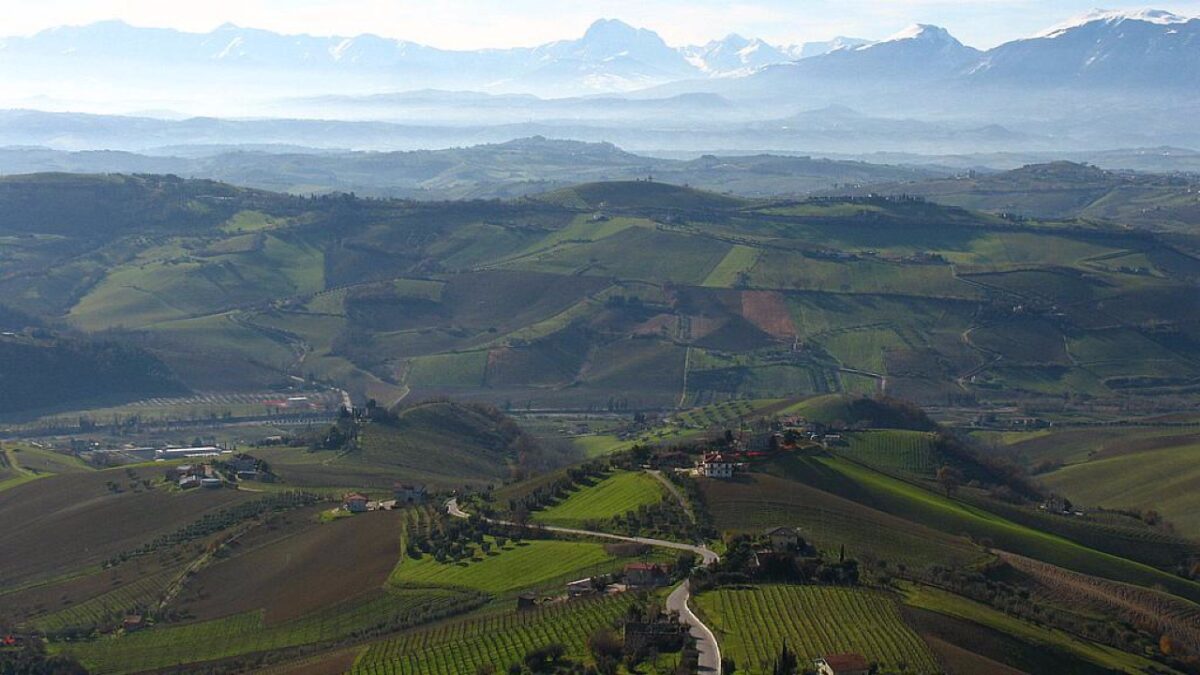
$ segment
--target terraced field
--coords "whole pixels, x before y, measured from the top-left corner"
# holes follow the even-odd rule
[[[902,620],[898,607],[898,599],[877,591],[834,587],[766,585],[735,589],[721,589],[700,594],[695,601],[709,625],[718,636],[724,655],[734,658],[741,672],[768,674],[785,643],[803,665],[823,655],[849,652],[862,654],[888,671],[919,673],[939,673],[940,668],[926,645]]]
[[[508,611],[501,614],[451,623],[436,627],[407,633],[391,639],[372,644],[356,660],[352,672],[358,675],[454,675],[476,672],[481,666],[492,665],[499,671],[520,660],[532,649],[555,643],[566,646],[567,656],[587,658],[586,639],[597,629],[608,626],[625,612],[636,599],[632,593],[552,604],[535,610],[519,612]]]
[[[325,610],[309,617],[274,626],[265,625],[262,612],[249,612],[218,620],[181,626],[155,627],[120,637],[103,637],[93,641],[56,646],[57,650],[72,654],[95,673],[131,673],[303,645],[320,644],[382,626],[399,628],[439,617],[448,616],[479,606],[484,600],[479,594],[449,589],[395,589],[366,601],[358,600]]]
[[[74,627],[100,626],[117,622],[125,615],[140,607],[151,607],[158,601],[162,593],[171,581],[178,576],[179,570],[168,570],[141,578],[86,601],[41,617],[31,623],[40,630],[51,632]]]
[[[1047,648],[1060,649],[1079,658],[1115,672],[1140,672],[1158,668],[1150,660],[1109,647],[1087,642],[1065,632],[1043,626],[1036,626],[989,607],[937,589],[923,586],[910,589],[906,592],[905,604],[965,620],[993,629],[1039,646],[1042,651]]]
[[[621,472],[605,478],[594,485],[578,489],[561,502],[547,509],[537,512],[532,516],[535,522],[564,527],[580,528],[589,521],[601,521],[635,510],[640,507],[655,504],[663,499],[664,493],[659,481],[641,472]]]

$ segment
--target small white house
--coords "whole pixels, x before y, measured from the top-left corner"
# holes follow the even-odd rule
[[[736,464],[733,460],[718,453],[709,453],[704,456],[697,468],[699,475],[710,478],[721,479],[728,479],[733,477],[736,468]]]

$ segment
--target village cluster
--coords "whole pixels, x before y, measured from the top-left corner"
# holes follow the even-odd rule
[[[716,479],[730,479],[754,462],[767,459],[779,453],[818,448],[824,449],[844,443],[842,434],[827,429],[822,425],[808,422],[802,418],[793,416],[781,419],[778,424],[779,428],[766,434],[728,433],[721,448],[703,453],[698,460],[694,455],[680,451],[659,454],[652,458],[653,468],[687,472],[694,476]]]

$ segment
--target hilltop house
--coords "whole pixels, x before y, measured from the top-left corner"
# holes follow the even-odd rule
[[[870,675],[870,665],[864,656],[857,654],[838,654],[828,655],[817,659],[814,663],[818,675]]]
[[[770,541],[771,547],[774,551],[790,551],[799,549],[802,539],[797,529],[785,527],[776,527],[766,531],[764,534]]]
[[[625,584],[630,588],[651,588],[665,586],[671,581],[667,571],[662,565],[651,563],[640,562],[626,565],[624,569]]]
[[[427,487],[422,484],[395,483],[394,488],[394,496],[397,504],[408,504],[417,505],[425,503],[428,496]]]
[[[356,493],[350,493],[344,496],[343,508],[352,513],[361,513],[368,511],[368,498],[362,494]]]
[[[736,465],[732,458],[718,453],[706,453],[697,467],[698,474],[704,477],[720,479],[728,479],[733,477]]]

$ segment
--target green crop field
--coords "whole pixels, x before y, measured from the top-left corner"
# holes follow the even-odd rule
[[[1056,492],[1066,495],[1081,506],[1145,510],[1158,510],[1183,536],[1200,537],[1200,490],[1195,489],[1200,477],[1200,443],[1193,442],[1167,448],[1134,452],[1107,458],[1100,458],[1067,467],[1041,477],[1043,481]]]
[[[556,603],[533,610],[519,612],[509,611],[497,615],[455,622],[408,633],[370,645],[357,659],[352,672],[358,675],[454,675],[476,672],[481,666],[492,665],[500,672],[523,658],[528,651],[551,644],[562,644],[570,657],[587,658],[586,640],[597,629],[611,626],[635,601],[636,595],[627,593],[615,596]]]
[[[317,613],[312,616],[273,626],[264,623],[262,612],[249,612],[222,619],[187,625],[157,626],[135,633],[118,637],[103,637],[87,642],[54,645],[55,650],[73,654],[94,673],[131,673],[296,646],[325,643],[385,624],[399,626],[425,621],[431,616],[447,616],[479,606],[482,600],[477,594],[449,589],[395,589],[366,600],[356,600]]]
[[[420,357],[412,359],[406,382],[412,387],[478,387],[482,385],[487,361],[487,351],[471,352]]]
[[[547,540],[527,540],[520,543],[509,543],[502,551],[493,546],[491,554],[478,556],[469,562],[439,562],[432,556],[427,554],[418,559],[404,558],[393,571],[390,580],[391,584],[447,586],[474,589],[498,595],[507,594],[533,587],[544,586],[611,571],[619,567],[620,559],[609,554],[602,544],[586,542]]]
[[[621,472],[602,480],[595,485],[578,489],[561,502],[547,509],[534,513],[533,521],[558,526],[579,528],[590,521],[602,521],[635,510],[640,507],[657,503],[663,499],[664,492],[661,483],[652,477],[640,472]]]
[[[708,287],[729,288],[734,286],[739,280],[739,275],[749,272],[756,264],[761,254],[761,249],[740,245],[735,245],[709,274],[704,281],[703,285]]]
[[[241,211],[236,214],[220,227],[223,231],[231,233],[256,232],[262,230],[270,229],[282,225],[284,221],[258,211]]]
[[[933,435],[929,433],[900,430],[886,430],[888,431],[856,432],[844,434],[846,445],[833,447],[834,453],[886,470],[897,470],[924,475],[932,475],[941,464],[939,456],[933,447]]]
[[[827,338],[818,336],[826,350],[836,358],[846,367],[876,373],[883,373],[886,369],[884,363],[884,351],[905,348],[907,343],[891,328],[883,329],[863,329],[840,332]]]
[[[762,674],[769,673],[784,644],[796,654],[803,668],[822,655],[851,652],[862,654],[888,672],[937,673],[941,670],[926,645],[901,619],[897,599],[878,591],[835,587],[765,585],[705,592],[696,597],[696,603],[721,643],[724,656],[733,657],[739,672]]]

